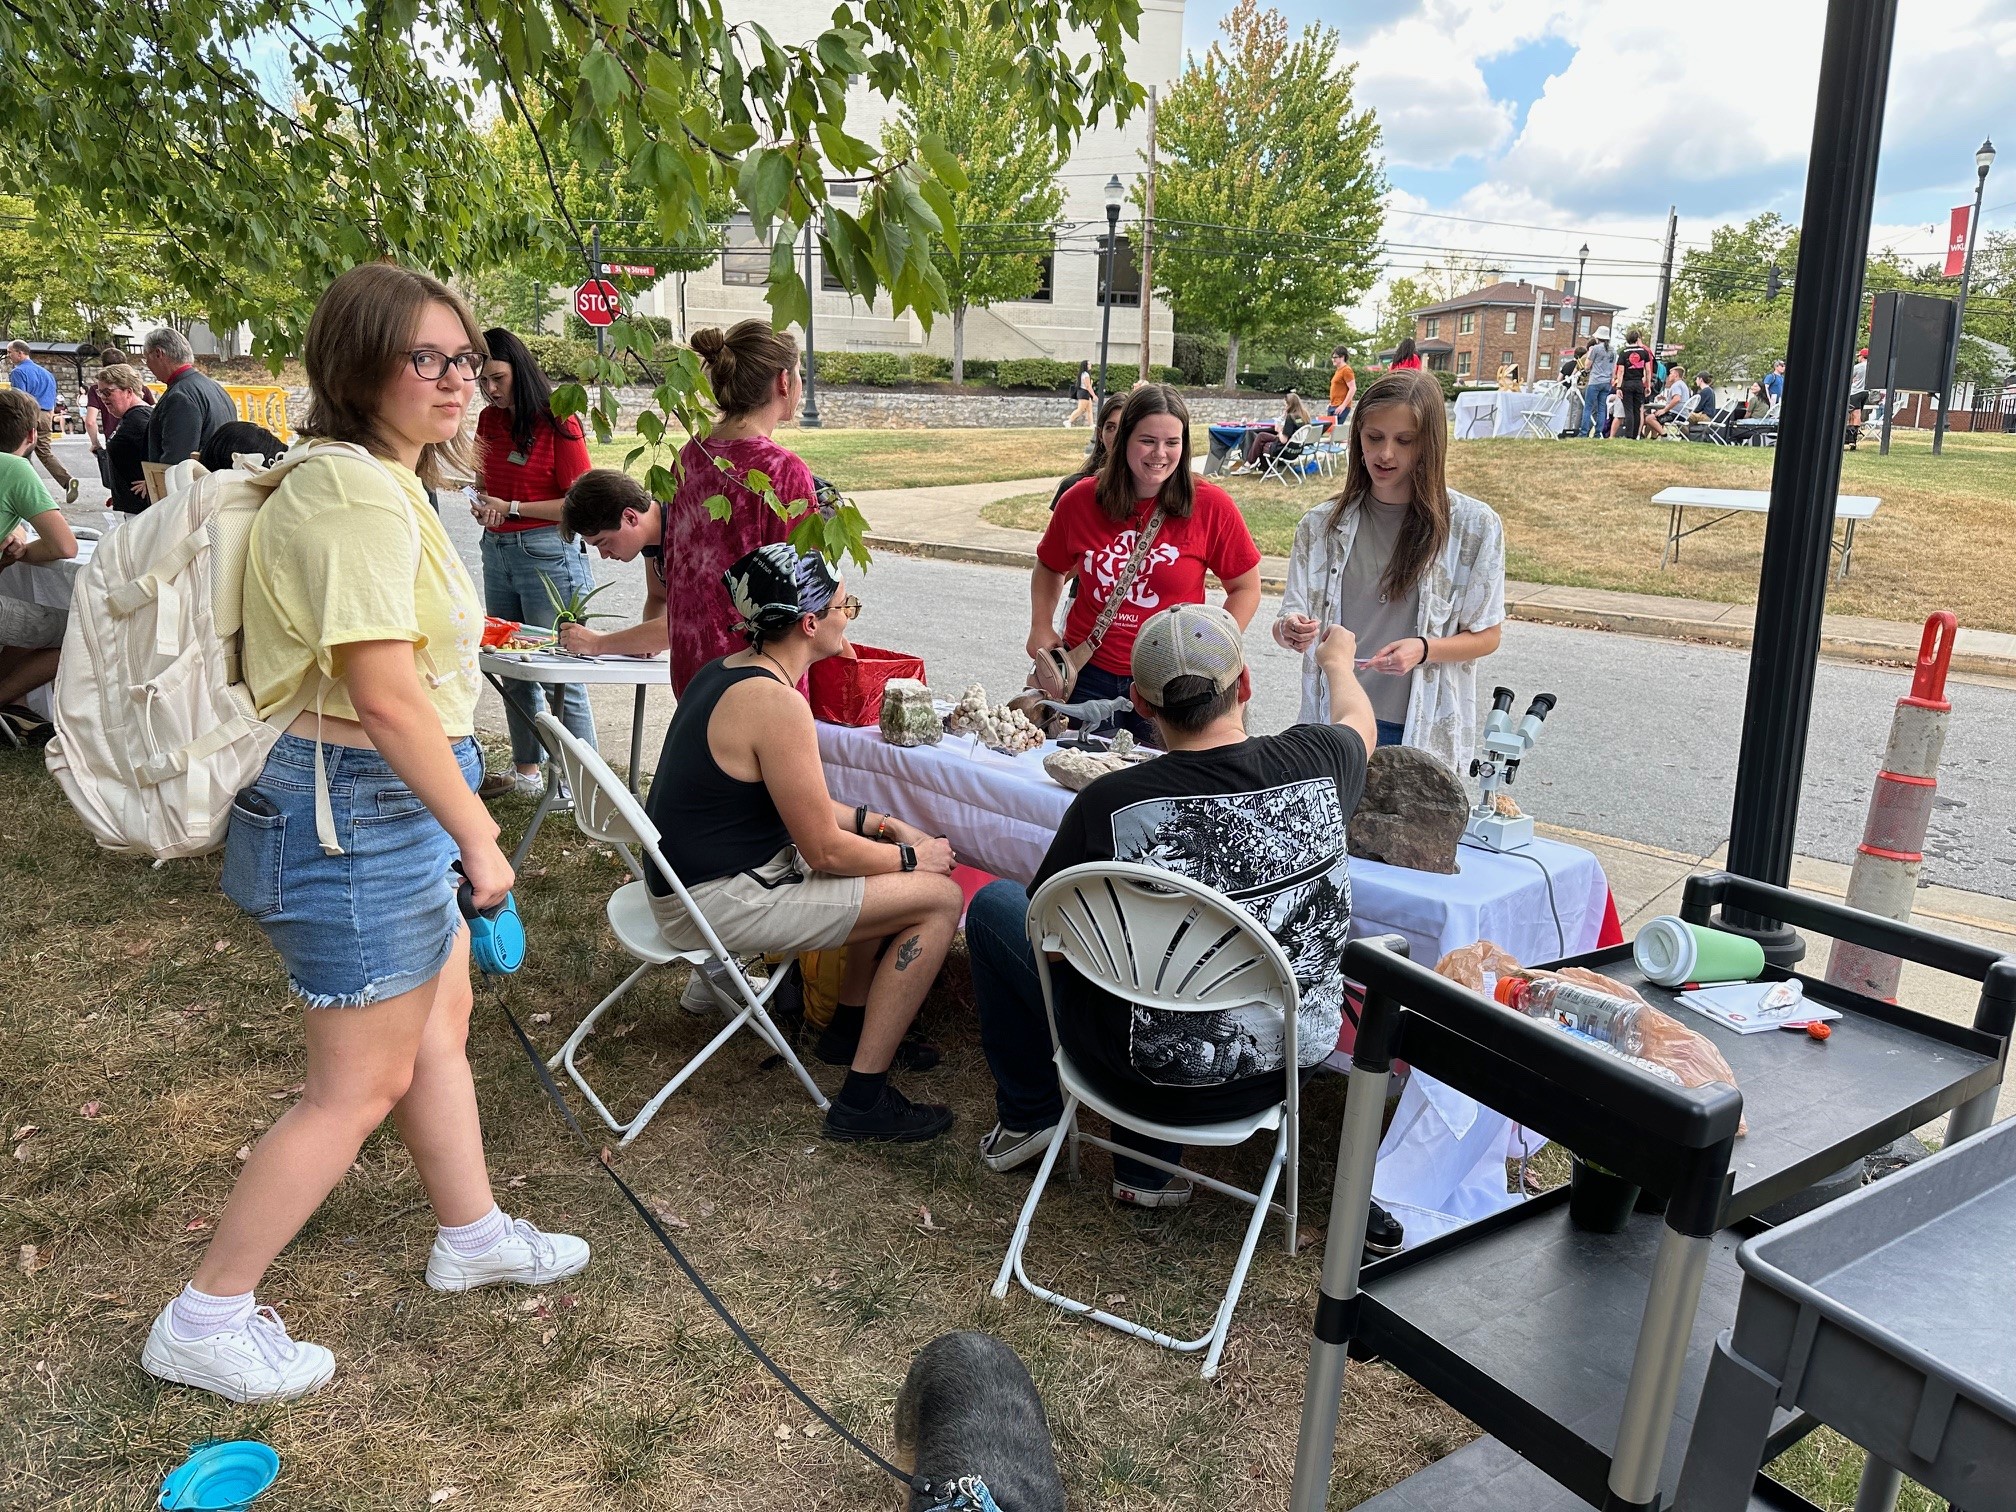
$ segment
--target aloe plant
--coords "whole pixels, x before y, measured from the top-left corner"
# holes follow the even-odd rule
[[[552,579],[542,574],[542,582],[554,610],[554,629],[569,624],[585,625],[595,618],[614,618],[614,615],[589,613],[587,607],[594,597],[612,584],[602,584],[584,593],[576,592],[563,596],[556,588]]]

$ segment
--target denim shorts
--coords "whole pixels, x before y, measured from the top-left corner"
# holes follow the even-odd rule
[[[260,925],[286,965],[291,989],[311,1008],[365,1007],[426,984],[442,970],[462,926],[451,868],[460,850],[428,809],[375,749],[323,744],[339,856],[324,854],[316,834],[315,741],[288,734],[281,736],[258,779],[235,798],[225,845],[222,884],[226,895]],[[463,777],[473,791],[482,778],[482,757],[475,740],[464,737],[452,745]]]

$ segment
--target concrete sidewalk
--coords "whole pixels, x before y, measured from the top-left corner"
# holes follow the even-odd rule
[[[1055,477],[925,488],[860,492],[852,497],[870,522],[869,544],[877,550],[1024,568],[1033,566],[1037,533],[996,526],[979,518],[988,503],[1055,487]],[[1753,606],[1647,594],[1507,581],[1507,608],[1512,618],[1664,638],[1748,647],[1754,635]],[[1844,660],[1910,664],[1916,657],[1923,626],[1845,615],[1828,615],[1823,623],[1821,654]],[[2016,634],[1962,628],[1951,664],[1956,672],[2016,678]],[[1263,587],[1279,593],[1288,567],[1285,557],[1266,557],[1262,565]]]

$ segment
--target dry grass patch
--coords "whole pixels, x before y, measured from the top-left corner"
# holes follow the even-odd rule
[[[596,1262],[565,1289],[438,1295],[421,1281],[433,1224],[408,1159],[387,1130],[367,1143],[356,1168],[277,1263],[260,1295],[340,1361],[333,1385],[293,1406],[245,1408],[145,1377],[136,1360],[150,1317],[191,1272],[248,1145],[300,1090],[298,1016],[263,938],[218,892],[215,859],[150,868],[94,849],[33,753],[0,752],[0,786],[10,794],[0,852],[0,923],[12,974],[0,1023],[0,1105],[13,1158],[0,1162],[0,1252],[14,1268],[0,1294],[0,1420],[7,1430],[0,1505],[57,1509],[139,1507],[192,1443],[214,1436],[265,1439],[284,1460],[274,1504],[292,1509],[418,1507],[454,1487],[450,1508],[632,1509],[895,1508],[897,1493],[808,1417],[740,1348],[566,1135],[488,997],[480,998],[471,1044],[494,1180],[505,1207],[590,1238]],[[926,1006],[926,1026],[948,1049],[943,1068],[906,1084],[958,1108],[954,1135],[921,1148],[838,1147],[819,1140],[817,1116],[783,1070],[763,1070],[753,1036],[729,1046],[617,1162],[736,1313],[813,1394],[870,1441],[887,1445],[894,1395],[913,1352],[947,1329],[979,1326],[1004,1336],[1025,1358],[1046,1401],[1073,1505],[1123,1512],[1209,1512],[1286,1504],[1321,1247],[1288,1258],[1273,1227],[1256,1258],[1217,1383],[1202,1382],[1196,1363],[1072,1320],[1017,1291],[1002,1305],[987,1295],[1028,1180],[986,1173],[972,1147],[993,1116],[964,957],[956,955]],[[1031,1246],[1030,1269],[1179,1332],[1200,1333],[1238,1247],[1244,1209],[1209,1199],[1167,1214],[1121,1210],[1105,1198],[1106,1159],[1089,1151],[1084,1186],[1054,1185]],[[562,819],[545,828],[520,898],[533,944],[530,964],[506,990],[547,1050],[631,967],[606,934],[602,904],[623,873]],[[1473,1427],[1395,1371],[1373,1364],[1350,1372],[1333,1506],[1352,1506],[1470,1439]],[[633,1110],[713,1029],[677,1010],[680,973],[649,978],[605,1023],[586,1062],[613,1107]],[[1305,1210],[1321,1223],[1343,1099],[1343,1079],[1322,1078],[1305,1099]],[[1841,1452],[1813,1450],[1807,1480],[1840,1509],[1853,1499]],[[1263,1164],[1259,1145],[1205,1163],[1250,1188]],[[514,834],[531,805],[508,801],[499,812]]]
[[[878,429],[780,430],[777,440],[805,460],[813,472],[847,492],[1060,476],[1081,466],[1088,434],[1083,428],[1028,427],[1024,428]],[[590,443],[590,453],[598,466],[621,467],[627,454],[640,443],[635,436],[624,436],[607,445]],[[636,464],[640,470],[650,463],[648,453]]]
[[[70,1509],[141,1505],[191,1443],[210,1436],[264,1438],[284,1459],[278,1505],[300,1508],[415,1506],[452,1485],[455,1507],[738,1509],[763,1502],[832,1509],[898,1505],[892,1490],[808,1418],[735,1344],[565,1135],[493,1007],[480,1005],[471,1043],[493,1171],[505,1206],[590,1237],[598,1258],[566,1291],[436,1295],[420,1278],[433,1227],[408,1159],[386,1131],[281,1260],[262,1292],[301,1334],[335,1349],[340,1372],[329,1389],[290,1407],[244,1408],[151,1381],[135,1364],[149,1318],[192,1269],[247,1145],[286,1106],[302,1076],[295,1016],[266,943],[217,891],[214,860],[150,868],[95,851],[32,754],[0,753],[0,781],[13,796],[0,853],[0,925],[14,974],[0,1046],[0,1111],[20,1151],[0,1176],[0,1237],[8,1263],[32,1244],[34,1270],[0,1289],[0,1418],[10,1429],[0,1504]],[[955,959],[925,1010],[948,1062],[910,1085],[959,1108],[954,1136],[922,1148],[831,1146],[785,1072],[761,1070],[753,1038],[725,1049],[619,1159],[620,1167],[748,1325],[821,1401],[874,1442],[887,1443],[893,1397],[914,1350],[943,1330],[976,1325],[1004,1335],[1028,1362],[1048,1404],[1075,1506],[1209,1510],[1285,1502],[1319,1250],[1291,1259],[1272,1243],[1258,1255],[1218,1384],[1202,1383],[1195,1364],[1069,1319],[1017,1292],[1004,1306],[986,1295],[1027,1183],[983,1170],[972,1148],[993,1114],[963,957]],[[1208,1293],[1235,1258],[1242,1212],[1217,1201],[1169,1214],[1122,1212],[1104,1198],[1105,1159],[1088,1153],[1089,1182],[1045,1202],[1030,1266],[1191,1334],[1209,1326]],[[561,820],[541,832],[538,876],[521,889],[534,955],[508,993],[549,1049],[630,965],[607,937],[601,907],[621,872]],[[1340,1471],[1339,1506],[1378,1490],[1469,1437],[1464,1420],[1381,1366],[1355,1372]],[[588,1064],[618,1109],[635,1108],[712,1030],[675,1007],[681,977],[667,973],[637,990],[596,1040]],[[1333,1080],[1309,1100],[1308,1192],[1325,1190],[1344,1086]],[[1250,1185],[1259,1175],[1258,1147],[1218,1167]],[[530,806],[505,806],[513,830]]]
[[[1763,516],[1738,516],[1684,541],[1679,563],[1659,568],[1668,515],[1649,501],[1667,485],[1768,489],[1777,451],[1674,443],[1541,443],[1504,438],[1453,444],[1448,455],[1450,484],[1493,505],[1506,523],[1508,576],[1525,581],[1742,603],[1754,602],[1765,524]],[[1828,612],[1914,622],[1934,608],[1951,608],[1965,626],[2016,631],[2016,607],[2000,574],[1980,570],[1984,554],[1997,552],[2016,528],[2016,437],[1949,435],[1945,457],[1931,457],[1928,435],[1898,433],[1888,459],[1868,447],[1845,456],[1840,490],[1882,498],[1878,515],[1859,527],[1852,574],[1846,582],[1830,581]],[[1334,485],[1316,478],[1297,487],[1236,477],[1222,480],[1246,514],[1263,553],[1286,555],[1301,513],[1321,503]],[[981,516],[992,524],[1039,531],[1047,517],[1048,493],[1032,493],[986,507]],[[1709,518],[1690,511],[1689,525]]]

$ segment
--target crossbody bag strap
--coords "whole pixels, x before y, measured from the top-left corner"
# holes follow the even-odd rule
[[[1080,646],[1087,660],[1095,654],[1140,574],[1165,518],[1163,510],[1158,506],[1139,534],[1133,550],[1085,641]]]

